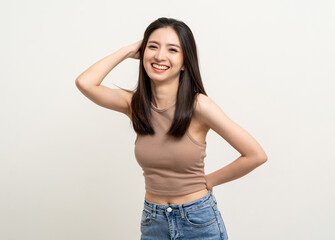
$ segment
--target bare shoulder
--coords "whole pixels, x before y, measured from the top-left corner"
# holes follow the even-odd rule
[[[195,106],[194,111],[194,117],[196,121],[201,127],[201,129],[203,129],[207,132],[210,128],[206,123],[204,120],[204,114],[206,114],[204,110],[206,108],[212,103],[208,102],[212,100],[210,98],[204,94],[200,93],[199,92],[196,96]]]
[[[197,93],[196,98],[194,112],[195,117],[199,120],[200,122],[203,117],[204,113],[204,108],[208,107],[208,105],[212,104],[210,103],[211,99],[207,96],[206,95],[201,93]],[[204,123],[203,121],[202,123]]]
[[[200,93],[198,93],[196,97],[196,100],[201,104],[203,104],[211,100],[207,95]]]
[[[197,96],[197,102],[195,110],[196,114],[201,121],[204,125],[220,134],[222,134],[222,132],[224,125],[228,127],[232,125],[233,123],[229,117],[225,114],[219,105],[214,102],[211,98],[204,94],[200,93]]]

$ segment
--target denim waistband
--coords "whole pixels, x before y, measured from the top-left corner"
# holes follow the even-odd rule
[[[144,209],[152,213],[154,218],[156,214],[162,214],[166,213],[175,214],[180,214],[183,219],[184,215],[184,211],[188,211],[192,209],[195,209],[200,208],[206,205],[210,205],[213,206],[217,204],[215,197],[212,192],[208,189],[208,194],[200,198],[190,202],[183,204],[172,204],[166,205],[158,204],[150,202],[145,199],[144,200]]]

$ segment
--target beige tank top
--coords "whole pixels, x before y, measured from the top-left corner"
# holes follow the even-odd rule
[[[184,195],[198,191],[206,188],[206,181],[204,177],[204,159],[206,156],[206,149],[207,143],[200,143],[191,136],[187,130],[186,134],[179,140],[173,139],[166,134],[173,120],[175,108],[175,104],[162,109],[158,109],[152,103],[151,107],[153,127],[155,131],[155,135],[149,136],[137,135],[135,142],[135,149],[134,151],[137,162],[141,166],[145,180],[145,188],[148,192],[159,195],[170,196]]]

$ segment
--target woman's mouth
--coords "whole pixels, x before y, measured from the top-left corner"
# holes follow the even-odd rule
[[[160,73],[164,72],[169,69],[169,67],[160,65],[154,63],[152,64],[151,65],[154,71]]]

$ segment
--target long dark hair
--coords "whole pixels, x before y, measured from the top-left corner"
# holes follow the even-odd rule
[[[190,124],[195,105],[196,95],[201,93],[207,96],[202,81],[200,73],[196,45],[195,40],[192,32],[188,26],[183,22],[172,18],[161,17],[150,24],[145,31],[142,44],[139,50],[140,52],[139,75],[137,87],[132,97],[131,106],[131,119],[135,132],[140,135],[153,135],[155,132],[151,124],[150,118],[151,116],[151,105],[152,95],[150,79],[145,70],[143,64],[143,55],[150,35],[157,29],[165,27],[172,27],[176,32],[179,37],[184,58],[184,66],[185,70],[180,72],[179,85],[177,95],[175,112],[173,121],[167,134],[178,139],[184,135]]]

